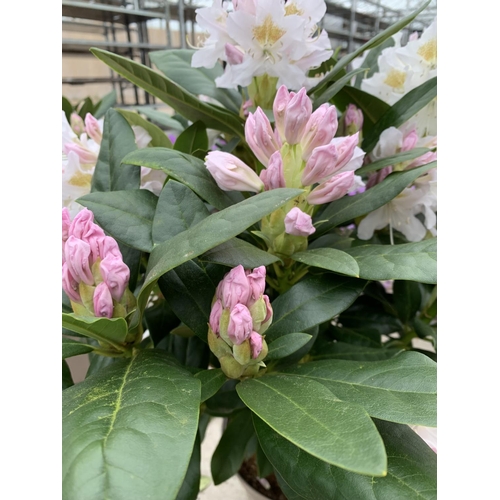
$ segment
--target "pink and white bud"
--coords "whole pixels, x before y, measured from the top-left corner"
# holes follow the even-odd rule
[[[67,155],[71,151],[75,152],[83,164],[95,164],[97,161],[97,155],[93,152],[75,143],[66,143],[64,146],[64,151]]]
[[[69,235],[69,230],[71,223],[71,217],[69,211],[67,207],[62,208],[62,239],[63,243],[68,239]]]
[[[75,279],[71,273],[68,268],[67,263],[62,264],[62,287],[65,292],[72,301],[77,303],[81,303],[81,298],[79,292],[79,283]]]
[[[255,268],[251,271],[250,270],[246,271],[246,276],[249,284],[250,290],[249,302],[254,302],[260,298],[263,294],[265,290],[266,282],[266,269],[264,265],[259,267]]]
[[[347,129],[349,134],[352,134],[360,130],[363,126],[364,118],[362,111],[353,104],[349,104],[345,112],[344,119],[344,123]]]
[[[310,157],[307,162],[301,177],[301,181],[304,186],[308,186],[325,181],[341,168],[338,165],[338,157],[339,157],[336,146],[332,144],[329,144],[324,146],[320,146],[314,149]]]
[[[101,144],[102,138],[102,132],[101,128],[97,119],[89,113],[87,113],[85,119],[85,130],[88,136],[92,139],[98,144]]]
[[[85,129],[84,124],[82,119],[76,112],[72,112],[70,118],[70,124],[73,131],[79,136],[83,133]]]
[[[95,289],[93,298],[94,314],[97,317],[103,317],[112,318],[114,308],[113,303],[113,299],[110,290],[105,282],[101,282]]]
[[[263,182],[266,190],[269,190],[279,188],[286,187],[283,168],[283,161],[280,153],[281,152],[277,151],[271,155],[267,168],[263,169],[260,174],[260,178]]]
[[[335,138],[330,142],[336,146],[338,154],[337,166],[339,170],[348,164],[352,159],[359,140],[359,131],[355,134],[350,136]],[[360,150],[363,154],[364,156],[364,151]]]
[[[205,159],[205,165],[221,190],[228,191],[248,191],[258,193],[264,189],[264,184],[255,172],[243,162],[232,154],[220,151],[210,151]]]
[[[278,143],[276,142],[272,128],[268,118],[267,117],[260,107],[258,107],[254,115],[250,112],[245,124],[245,138],[250,147],[261,163],[267,166],[271,155],[279,149]]]
[[[253,322],[250,312],[246,306],[240,303],[238,303],[231,309],[227,332],[229,338],[234,345],[239,345],[249,338],[249,337],[252,332]]]
[[[254,360],[255,359],[259,356],[262,350],[263,344],[263,337],[258,333],[254,331],[250,334],[249,339],[251,350],[251,356]]]
[[[296,236],[308,236],[316,231],[312,224],[312,220],[311,216],[305,213],[296,206],[289,211],[284,220],[285,228],[285,233]]]
[[[226,274],[222,282],[221,290],[222,302],[223,307],[232,310],[236,304],[247,304],[251,293],[251,289],[244,269],[242,265],[239,265]]]
[[[312,113],[306,125],[301,139],[302,157],[305,161],[309,158],[315,148],[329,144],[334,137],[338,127],[338,121],[336,107],[325,103]]]
[[[407,168],[412,168],[424,165],[428,163],[430,163],[436,160],[437,160],[437,153],[435,152],[428,152],[414,160]]]
[[[229,64],[234,65],[240,64],[243,62],[244,56],[243,52],[233,45],[226,42],[225,47],[225,53],[227,61]]]
[[[64,247],[65,260],[68,266],[68,269],[76,281],[85,283],[89,285],[94,285],[94,278],[91,271],[90,257],[91,253],[90,245],[82,240],[70,235],[67,240]]]
[[[351,188],[354,182],[354,171],[346,171],[348,172],[343,172],[336,175],[324,183],[316,187],[307,197],[307,202],[312,205],[318,205],[331,202],[344,196]]]
[[[285,127],[284,132],[286,141],[292,145],[300,142],[307,123],[312,113],[312,104],[310,99],[307,95],[306,90],[303,86],[298,93],[291,98],[286,108],[285,117]]]
[[[219,327],[222,310],[222,302],[218,299],[213,305],[211,311],[209,319],[209,325],[212,331],[217,335],[219,334],[220,327]]]
[[[273,112],[275,120],[275,126],[276,130],[282,141],[285,140],[285,116],[287,107],[291,97],[290,93],[285,85],[281,85],[278,90],[273,103]],[[294,93],[291,94],[295,95]]]
[[[404,137],[403,142],[401,149],[401,152],[404,152],[409,151],[415,148],[418,142],[419,138],[416,129],[413,129]]]
[[[104,281],[107,285],[113,298],[114,299],[119,302],[123,295],[128,284],[130,276],[130,271],[126,264],[121,259],[111,254],[107,254],[101,262],[99,268]]]

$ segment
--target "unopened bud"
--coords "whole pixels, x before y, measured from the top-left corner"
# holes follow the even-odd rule
[[[284,220],[285,228],[285,233],[296,236],[304,236],[306,237],[315,232],[316,230],[312,224],[311,216],[305,213],[296,206],[289,211]]]
[[[81,281],[87,284],[91,285],[95,282],[91,270],[91,265],[89,261],[91,253],[90,246],[85,242],[71,235],[66,242],[64,250],[65,254],[65,260],[68,266],[68,268],[75,280],[79,282]]]
[[[97,317],[102,317],[113,318],[113,300],[109,289],[105,282],[101,282],[95,289],[93,297],[93,301],[94,315]]]
[[[275,139],[271,125],[267,117],[259,106],[254,114],[249,113],[245,125],[245,137],[250,147],[261,163],[267,166],[271,155],[279,149],[279,147]]]
[[[304,86],[289,102],[286,108],[285,119],[285,130],[284,130],[286,141],[291,145],[299,143],[302,137],[303,132],[312,112],[312,104],[310,99],[307,95],[306,90]]]
[[[228,327],[227,334],[233,344],[238,345],[245,341],[251,334],[253,321],[250,312],[246,306],[242,304],[237,304],[231,309]]]
[[[344,196],[352,186],[354,181],[354,171],[349,171],[347,172],[343,172],[336,175],[324,183],[316,187],[307,197],[307,202],[312,205],[318,205],[331,202]]]
[[[79,136],[83,133],[85,129],[84,124],[82,119],[76,112],[72,112],[70,118],[70,123],[71,127],[75,133]]]
[[[337,112],[335,106],[331,106],[325,103],[312,113],[306,125],[301,140],[302,158],[307,161],[315,148],[329,144],[334,137],[338,127]]]
[[[85,130],[88,136],[92,139],[98,144],[100,145],[102,140],[102,132],[101,128],[97,119],[89,113],[87,113],[85,119]]]
[[[100,263],[100,271],[104,281],[107,285],[110,291],[112,296],[116,301],[120,301],[127,286],[130,276],[130,270],[121,259],[116,257],[111,254],[107,254]]]
[[[235,305],[239,303],[242,304],[247,304],[251,291],[243,266],[239,265],[231,270],[224,278],[222,282],[221,291],[222,303],[223,307],[232,310]]]
[[[332,143],[327,145],[318,147],[314,149],[308,161],[302,174],[301,181],[304,186],[309,186],[318,183],[320,183],[332,176],[339,169],[338,156],[337,148]]]
[[[344,120],[345,130],[347,134],[352,135],[361,130],[363,125],[364,118],[363,116],[363,112],[353,104],[349,104],[345,112],[344,116]]]
[[[280,151],[277,151],[271,155],[267,168],[263,169],[260,174],[260,177],[264,184],[266,190],[269,190],[279,188],[286,187],[283,168],[283,161],[281,156]]]

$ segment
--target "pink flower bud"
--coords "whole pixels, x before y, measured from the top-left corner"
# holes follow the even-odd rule
[[[85,234],[83,239],[90,245],[91,251],[91,261],[92,265],[99,257],[105,256],[101,254],[101,249],[103,245],[106,238],[111,238],[114,242],[113,238],[107,237],[101,227],[96,224],[92,223],[88,230]],[[115,241],[116,247],[117,245]],[[121,252],[120,257],[121,259]]]
[[[279,149],[278,145],[275,139],[271,125],[267,117],[260,107],[258,107],[254,115],[250,112],[245,124],[245,137],[250,147],[261,163],[267,166],[271,155]]]
[[[338,155],[337,166],[339,170],[350,162],[353,157],[355,150],[359,140],[359,131],[355,134],[350,136],[335,138],[331,141],[331,144],[335,145],[337,149]]]
[[[345,126],[352,129],[354,133],[358,131],[362,128],[364,119],[362,111],[353,104],[349,104],[345,112],[344,119]]]
[[[268,296],[267,295],[263,295],[263,298],[266,304],[266,309],[267,311],[266,316],[263,322],[263,323],[267,323],[268,322],[272,319],[273,315],[273,310]]]
[[[336,175],[329,180],[315,188],[307,197],[307,202],[312,205],[318,205],[330,202],[338,199],[344,196],[349,190],[353,184],[354,180],[354,171],[349,171],[347,172],[343,172]]]
[[[245,101],[242,106],[243,115],[246,117],[248,117],[249,113],[249,109],[253,106],[253,101],[249,99]]]
[[[285,85],[281,85],[276,94],[273,105],[273,112],[275,120],[275,127],[282,141],[285,139],[285,115],[287,106],[291,98],[290,94],[287,89]]]
[[[301,181],[304,186],[308,186],[317,183],[321,183],[333,175],[340,168],[337,163],[338,155],[336,146],[332,144],[317,147],[313,150],[312,154],[306,164],[304,171],[303,170]]]
[[[409,151],[415,148],[419,139],[417,131],[413,129],[404,137],[403,142],[401,149],[401,152]]]
[[[280,153],[281,152],[277,151],[271,155],[267,168],[262,170],[260,174],[260,177],[264,184],[266,190],[268,190],[285,187],[285,181],[283,169],[283,161]]]
[[[130,273],[129,269],[120,258],[118,258],[111,254],[107,254],[100,263],[100,271],[104,281],[108,286],[112,296],[116,301],[120,301],[127,286],[130,277]]]
[[[227,43],[225,45],[225,53],[227,60],[228,64],[235,65],[243,63],[244,55],[241,50],[240,50],[235,46],[231,44]]]
[[[244,269],[242,265],[239,265],[232,269],[223,279],[221,288],[222,304],[224,308],[232,309],[237,303],[246,304],[250,297],[251,289]]]
[[[407,168],[412,168],[424,165],[431,162],[435,161],[437,158],[437,153],[435,152],[428,152],[414,160]]]
[[[249,301],[254,302],[259,299],[262,294],[264,293],[266,284],[266,270],[265,266],[259,266],[261,267],[254,268],[253,271],[246,271],[246,275],[250,288],[250,294]]]
[[[120,250],[118,244],[114,238],[106,236],[101,240],[99,240],[99,245],[98,249],[99,253],[99,256],[103,259],[109,255],[111,255],[118,259],[122,259],[122,255]]]
[[[84,132],[84,124],[82,119],[76,112],[72,112],[70,118],[70,123],[71,127],[75,133],[79,136],[80,135]]]
[[[94,140],[97,144],[101,144],[102,136],[102,132],[101,128],[97,119],[89,113],[87,113],[85,119],[85,130],[88,136]]]
[[[64,146],[64,151],[67,155],[71,151],[75,152],[83,164],[95,164],[97,161],[97,155],[91,151],[75,143],[66,143]]]
[[[381,182],[393,171],[393,167],[391,166],[386,166],[380,170],[371,174],[370,175],[367,181],[366,185],[366,189],[369,189],[377,184]]]
[[[303,86],[296,95],[292,97],[287,106],[285,116],[285,130],[284,130],[286,141],[290,144],[296,144],[300,142],[307,123],[312,113],[312,104],[310,99],[307,95],[306,90]]]
[[[285,232],[288,234],[298,236],[307,236],[314,233],[316,230],[312,224],[312,220],[311,216],[305,213],[296,206],[289,211],[284,220],[285,228]]]
[[[227,191],[248,191],[258,193],[264,189],[264,184],[255,172],[243,162],[232,154],[220,151],[210,151],[204,160],[207,168],[213,177],[220,189]]]
[[[250,334],[249,340],[250,342],[251,352],[251,356],[254,360],[258,357],[262,350],[263,344],[263,337],[258,333],[254,331]]]
[[[62,267],[62,287],[65,292],[72,301],[77,303],[81,303],[81,299],[79,293],[79,284],[72,275],[68,268],[67,263],[64,263]]]
[[[67,207],[62,208],[62,237],[63,243],[68,239],[69,235],[69,230],[71,223],[71,217],[69,211]]]
[[[93,223],[94,217],[93,212],[86,208],[85,208],[78,212],[69,226],[69,236],[73,236],[79,239],[85,240],[85,235],[90,229]]]
[[[305,161],[309,158],[315,148],[328,144],[334,137],[338,127],[337,111],[335,107],[326,103],[322,105],[312,114],[307,123],[301,141],[302,151],[302,157]]]
[[[253,324],[251,315],[247,307],[240,303],[234,306],[231,310],[230,315],[227,333],[230,339],[235,345],[239,345],[247,339],[248,339],[252,331]]]
[[[108,287],[105,282],[101,282],[95,289],[93,298],[94,314],[97,317],[103,317],[112,318],[114,309],[112,296],[110,291]]]
[[[76,281],[81,281],[89,285],[94,284],[94,279],[91,270],[91,266],[89,261],[91,253],[91,250],[89,244],[71,235],[66,242],[64,249],[66,262],[69,270]]]
[[[218,335],[219,331],[219,324],[222,312],[222,304],[220,299],[216,300],[216,301],[212,307],[209,319],[209,325],[212,331],[217,335]]]

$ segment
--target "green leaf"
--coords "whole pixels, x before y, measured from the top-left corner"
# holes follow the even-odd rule
[[[164,132],[157,126],[141,117],[137,112],[121,109],[116,110],[126,119],[130,126],[139,126],[145,129],[147,133],[151,136],[151,140],[149,145],[153,147],[162,147],[171,148],[172,144],[170,140]]]
[[[366,284],[365,281],[328,274],[317,276],[307,276],[289,290],[273,301],[273,321],[266,333],[266,339],[272,341],[291,332],[300,332],[329,320],[349,307],[359,295]]]
[[[400,126],[411,118],[437,96],[437,77],[434,77],[406,94],[387,111],[379,120],[369,135],[364,138],[362,145],[362,149],[367,153],[371,152],[376,145],[382,132],[391,126],[396,127]]]
[[[108,343],[115,346],[124,343],[128,332],[127,323],[124,318],[114,318],[110,319],[106,318],[86,317],[78,316],[72,313],[68,314],[62,313],[62,324],[64,328],[81,334],[87,337]]]
[[[243,462],[245,455],[245,451],[249,441],[255,433],[252,422],[251,411],[244,410],[236,413],[234,417],[230,420],[211,458],[211,473],[215,485],[220,484],[228,479],[238,472]]]
[[[70,369],[66,361],[63,358],[62,363],[62,390],[64,390],[74,385]]]
[[[88,97],[86,97],[79,106],[78,113],[79,116],[84,120],[85,118],[87,113],[93,114],[94,110],[94,106],[92,100]]]
[[[134,110],[140,113],[150,119],[151,121],[164,128],[173,130],[177,132],[182,132],[185,128],[179,121],[164,112],[155,110],[148,106],[135,106],[128,109]]]
[[[151,252],[153,248],[152,231],[158,197],[148,190],[144,189],[127,190],[106,192],[93,192],[78,199],[78,203],[90,209],[94,214],[96,222],[108,233],[118,241],[142,251]]]
[[[98,119],[102,118],[108,110],[116,104],[116,90],[113,89],[110,93],[106,94],[96,106],[96,109],[94,113],[94,118]]]
[[[344,76],[335,81],[333,85],[329,86],[321,96],[314,100],[314,104],[315,108],[319,107],[322,104],[327,102],[331,99],[347,85],[352,79],[356,75],[365,71],[364,68],[358,68],[348,73]]]
[[[201,472],[200,468],[201,460],[201,450],[199,433],[197,433],[195,442],[189,464],[188,469],[180,490],[175,500],[197,500],[200,490]]]
[[[148,148],[136,151],[125,158],[124,162],[134,165],[143,166],[154,169],[163,171],[170,177],[184,184],[194,191],[196,194],[218,209],[224,209],[234,204],[234,202],[227,194],[218,187],[215,181],[205,166],[203,161],[193,156],[170,149],[164,148]]]
[[[342,400],[360,405],[373,417],[400,423],[418,425],[437,426],[437,382],[436,363],[420,353],[412,352],[403,352],[392,358],[382,361],[370,361],[366,362],[338,360],[330,360],[307,362],[281,371],[314,380],[323,384]]]
[[[437,282],[437,238],[431,238],[420,242],[391,245],[367,245],[351,248],[346,250],[358,263],[361,277],[370,280],[411,280],[431,284]]]
[[[332,248],[318,248],[316,249],[309,249],[306,251],[296,253],[292,255],[292,259],[310,266],[312,266],[343,274],[348,276],[359,277],[359,268],[357,262],[347,252]]]
[[[335,359],[340,359],[364,361],[374,361],[392,358],[402,350],[401,348],[374,348],[336,341],[323,345],[320,352],[315,352],[310,355],[310,360]]]
[[[63,498],[89,500],[100,498],[115,498],[135,500],[142,498],[175,499],[187,470],[197,431],[200,396],[200,382],[187,372],[173,364],[163,351],[144,350],[132,358],[114,363],[109,367],[79,384],[63,392]]]
[[[346,196],[329,204],[320,216],[321,220],[328,220],[317,226],[316,237],[320,236],[340,224],[373,211],[389,202],[399,194],[416,179],[429,170],[436,167],[436,161],[431,163],[405,171],[392,173],[380,183],[367,190],[363,193],[352,196]]]
[[[68,99],[63,96],[62,99],[62,109],[64,112],[68,121],[68,123],[70,122],[70,118],[73,111],[73,107]]]
[[[217,246],[205,253],[200,258],[201,261],[215,263],[230,267],[235,267],[241,264],[246,269],[258,267],[263,265],[267,266],[275,262],[281,261],[278,257],[266,252],[243,240],[238,238],[234,238],[222,244]]]
[[[280,485],[284,485],[284,491],[290,491],[297,496],[293,497],[287,493],[287,498],[293,498],[311,500],[337,500],[350,499],[377,500],[395,500],[415,498],[426,500],[436,500],[437,477],[436,470],[437,456],[409,426],[379,421],[374,422],[384,441],[388,457],[387,476],[383,478],[372,478],[350,472],[328,464],[305,452],[275,432],[262,420],[253,414],[253,420],[259,441],[276,472]]]
[[[283,358],[295,352],[306,344],[312,337],[312,335],[304,333],[290,333],[282,336],[270,343],[268,353],[266,360]]]
[[[218,392],[218,391],[226,381],[227,379],[225,375],[220,368],[215,369],[204,370],[199,372],[194,376],[201,381],[201,402],[204,402]]]
[[[66,338],[62,338],[62,358],[63,360],[67,358],[83,354],[88,353],[94,350],[93,346],[76,341]]]
[[[174,149],[187,154],[193,154],[195,151],[200,150],[206,152],[209,146],[207,133],[205,125],[201,121],[197,121],[184,130],[177,138],[175,142]]]
[[[138,307],[140,312],[134,316],[133,327],[139,322],[140,316],[146,305],[150,293],[159,277],[178,266],[198,256],[212,248],[236,236],[266,215],[274,211],[290,200],[300,195],[303,191],[298,189],[279,188],[252,196],[244,201],[211,215],[186,231],[178,234],[169,240],[156,246],[151,253],[144,285],[138,296]]]
[[[240,397],[248,407],[278,433],[300,448],[323,461],[362,474],[384,476],[386,472],[387,458],[382,440],[370,418],[363,408],[357,405],[339,400],[323,385],[310,379],[281,374],[274,374],[252,379],[247,379],[237,385],[236,389]]]
[[[215,79],[223,74],[223,69],[221,65],[217,64],[212,68],[195,68],[191,66],[191,60],[195,50],[187,49],[176,49],[170,50],[153,51],[149,53],[150,60],[169,78],[192,94],[197,95],[205,95],[213,98],[218,101],[226,108],[238,114],[241,104],[241,97],[239,93],[232,89],[228,89],[218,88],[215,84]]]
[[[91,52],[98,58],[119,74],[161,100],[189,120],[195,122],[199,120],[204,122],[207,128],[211,128],[244,138],[243,120],[233,113],[228,111],[223,108],[203,102],[171,80],[148,67],[110,52],[96,48],[90,48]]]
[[[393,291],[394,305],[398,315],[402,322],[406,324],[412,319],[413,319],[420,308],[422,299],[419,283],[412,281],[394,280]]]
[[[139,189],[140,185],[140,169],[130,165],[122,165],[122,159],[129,153],[137,149],[135,142],[135,136],[131,128],[126,119],[113,109],[109,109],[106,113],[104,120],[104,125],[103,136],[96,165],[92,179],[92,192],[98,191],[102,191],[106,192],[111,191],[131,189]]]
[[[385,167],[404,162],[408,162],[417,158],[432,150],[428,148],[414,148],[413,150],[407,151],[388,157],[382,159],[366,165],[356,170],[356,175],[362,175],[379,170]]]
[[[354,86],[358,89],[361,89],[362,80],[372,77],[379,70],[378,65],[378,58],[382,52],[386,48],[393,47],[395,43],[393,37],[387,39],[382,43],[368,52],[360,67],[366,71],[366,74],[364,75],[359,74],[356,78]]]

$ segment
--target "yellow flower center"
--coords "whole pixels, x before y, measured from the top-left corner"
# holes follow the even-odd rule
[[[437,39],[435,38],[425,43],[418,49],[417,54],[423,58],[427,62],[430,64],[436,64],[437,60]]]
[[[285,16],[294,15],[303,15],[304,12],[295,5],[295,3],[290,3],[292,4],[287,4],[285,8]]]
[[[70,184],[74,186],[81,187],[85,187],[90,186],[91,182],[92,176],[91,174],[86,174],[81,172],[77,172],[68,182]]]
[[[280,28],[275,24],[273,22],[271,15],[268,15],[260,26],[255,26],[252,31],[255,38],[259,44],[263,46],[268,45],[272,45],[278,41],[285,33],[285,30]]]
[[[391,69],[388,73],[384,83],[397,90],[404,91],[404,85],[406,78],[406,74],[404,71],[400,71],[395,69]]]

